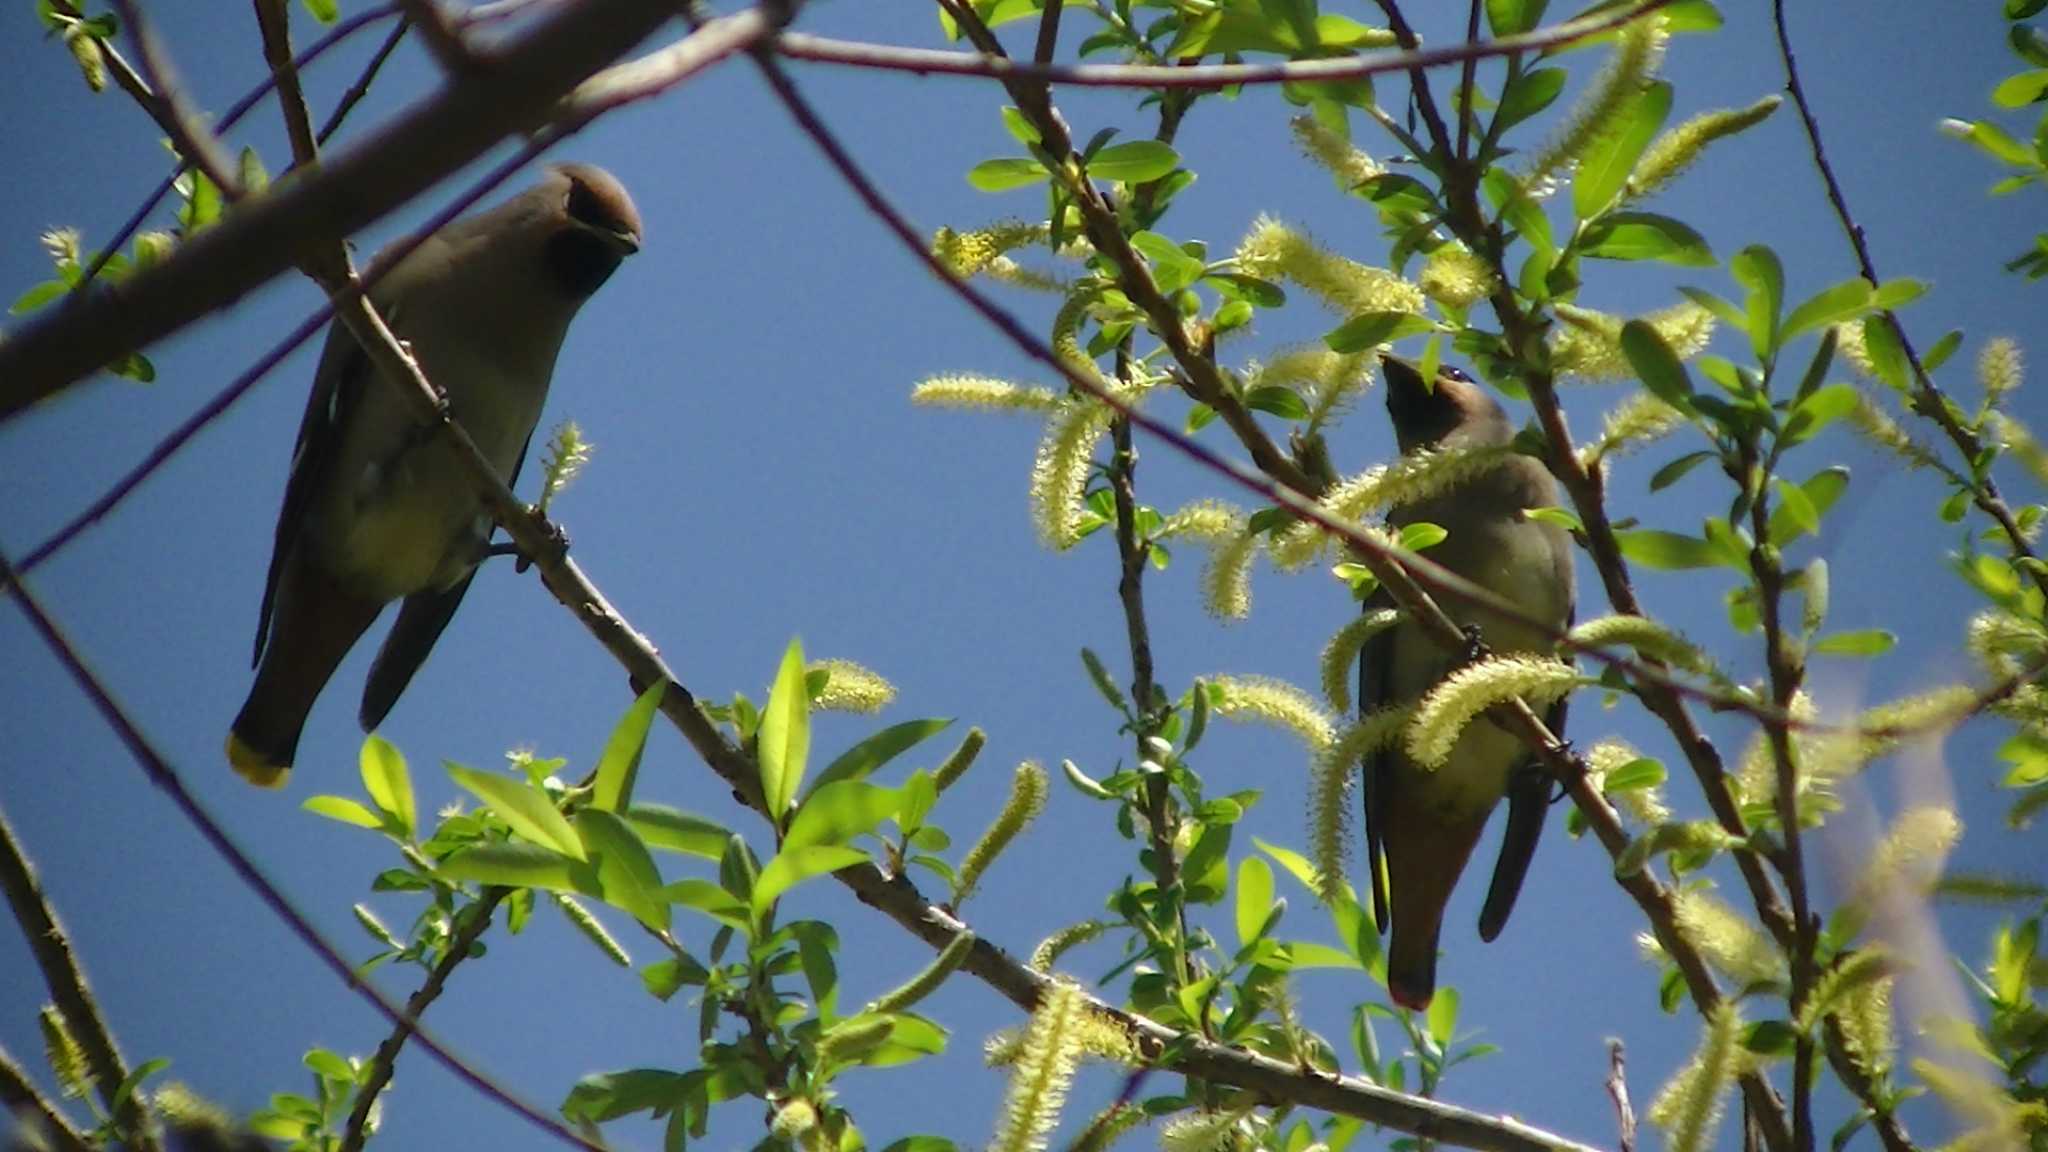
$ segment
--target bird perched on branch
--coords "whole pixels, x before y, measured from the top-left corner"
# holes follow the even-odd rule
[[[227,737],[227,758],[236,772],[257,785],[279,787],[288,775],[308,712],[340,662],[387,603],[404,601],[370,672],[358,717],[366,731],[376,728],[397,700],[460,604],[487,549],[493,523],[465,477],[451,443],[415,421],[393,382],[379,377],[356,339],[337,320],[328,333],[292,458],[256,634],[257,678]],[[499,474],[514,483],[546,399],[559,350],[572,318],[641,242],[640,216],[622,185],[602,169],[572,164],[550,167],[538,183],[487,212],[450,223],[393,264],[388,250],[372,262],[382,273],[369,296],[449,403],[453,414]]]
[[[1414,763],[1398,745],[1367,757],[1363,766],[1367,861],[1376,925],[1383,932],[1392,913],[1387,985],[1394,1001],[1412,1009],[1425,1009],[1433,996],[1441,922],[1445,907],[1490,814],[1505,794],[1510,804],[1505,835],[1479,923],[1480,936],[1491,942],[1507,921],[1542,831],[1550,780],[1527,745],[1481,716],[1462,731],[1446,763],[1433,769]],[[1437,603],[1463,628],[1474,630],[1492,654],[1551,652],[1554,633],[1568,627],[1573,614],[1574,578],[1570,539],[1555,523],[1527,519],[1525,510],[1557,503],[1555,483],[1542,461],[1513,454],[1443,493],[1393,510],[1389,524],[1433,523],[1448,534],[1426,554],[1436,563],[1510,601],[1549,628],[1546,632],[1440,596]],[[1404,359],[1382,356],[1389,411],[1402,454],[1506,446],[1516,434],[1498,403],[1464,373],[1445,366],[1431,382]],[[1470,654],[1404,619],[1369,638],[1360,661],[1360,701],[1365,711],[1390,704],[1413,703],[1466,662]],[[1549,709],[1545,726],[1561,735],[1566,705],[1561,700]],[[1393,606],[1382,588],[1368,608]]]

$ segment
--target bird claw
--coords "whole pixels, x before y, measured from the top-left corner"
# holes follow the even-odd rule
[[[537,526],[545,537],[544,549],[545,557],[535,556],[515,551],[518,557],[514,570],[522,574],[540,560],[557,561],[567,553],[570,541],[566,530],[558,523],[548,519],[536,511],[533,516]]]
[[[1487,649],[1481,629],[1475,624],[1465,624],[1461,630],[1465,638],[1466,646],[1464,653],[1464,660],[1467,664],[1476,663],[1484,659],[1487,653]]]

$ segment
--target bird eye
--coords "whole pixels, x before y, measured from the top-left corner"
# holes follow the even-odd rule
[[[1469,384],[1475,382],[1468,374],[1457,368],[1449,366],[1440,367],[1440,375],[1456,381]]]

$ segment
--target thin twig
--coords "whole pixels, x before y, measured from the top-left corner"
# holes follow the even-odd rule
[[[493,886],[464,911],[461,923],[446,941],[442,955],[425,980],[406,1002],[404,1015],[378,1047],[360,1079],[354,1104],[344,1129],[340,1152],[360,1152],[369,1133],[369,1121],[377,1100],[388,1085],[395,1068],[395,1062],[406,1041],[416,1032],[417,1022],[440,995],[452,971],[468,958],[475,944],[490,927],[497,908],[511,890]]]
[[[266,60],[272,73],[296,166],[304,166],[317,161],[318,147],[307,109],[298,71],[293,62],[290,44],[288,8],[284,0],[253,0]]]
[[[4,1048],[0,1046],[0,1125],[27,1125],[30,1134],[49,1142],[55,1152],[91,1152],[91,1145],[65,1114],[44,1095],[25,1070]]]
[[[344,92],[316,135],[316,142],[324,147],[360,101],[366,97],[371,86],[383,67],[410,29],[410,22],[402,16],[373,54],[354,83]]]
[[[71,291],[73,298],[88,291],[106,265],[141,227],[188,169],[182,158],[143,202],[134,210],[108,243],[100,248]],[[339,21],[292,60],[293,69],[301,70],[362,28],[393,16],[397,11],[395,3],[386,3],[367,9]],[[232,104],[220,117],[217,131],[224,133],[231,129],[272,90],[276,82],[274,74],[267,74],[262,81]],[[153,105],[138,95],[137,100],[147,112]],[[329,133],[323,132],[319,139],[324,142]]]
[[[0,811],[0,886],[54,1002],[83,1052],[91,1082],[108,1115],[114,1117],[123,1138],[150,1152],[160,1147],[134,1095],[119,1096],[129,1074],[112,1031],[102,1014],[78,959],[5,815]]]
[[[1621,27],[1675,0],[1646,0],[1635,7],[1607,11],[1525,34],[1440,48],[1266,64],[1188,65],[1110,65],[1056,64],[1020,61],[993,54],[921,49],[784,32],[776,41],[777,54],[794,59],[884,71],[1025,81],[1057,86],[1216,90],[1233,86],[1338,81],[1561,47]]]
[[[478,67],[479,62],[457,26],[447,16],[435,0],[400,0],[409,23],[418,28],[422,42],[447,76],[459,79]]]
[[[113,44],[102,41],[100,45],[101,54],[118,86],[138,104],[167,135],[176,138],[175,115],[136,67],[129,63]],[[83,20],[83,12],[70,0],[50,0],[51,11],[70,20]]]
[[[1627,1083],[1624,1043],[1618,1038],[1610,1038],[1608,1042],[1609,1062],[1609,1073],[1605,1083],[1606,1090],[1616,1114],[1619,1152],[1634,1152],[1637,1133],[1637,1121],[1630,1099]]]
[[[1784,0],[1772,0],[1773,20],[1788,92],[1799,115],[1830,204],[1854,252],[1861,276],[1874,285],[1881,282],[1863,229],[1851,213],[1842,186],[1827,157],[1818,122],[1801,81],[1786,22]],[[1915,394],[1910,409],[1938,426],[1956,448],[1967,465],[1973,465],[1984,451],[1981,439],[1961,422],[1944,392],[1930,377],[1902,322],[1894,311],[1887,309],[1881,315],[1896,336],[1914,374]],[[2037,554],[1987,469],[1980,478],[1967,485],[1974,503],[1999,525],[2014,558],[2037,559]],[[2043,593],[2048,593],[2048,568],[2023,564]]]
[[[593,1143],[467,1063],[357,974],[349,961],[292,902],[185,786],[182,778],[97,675],[5,556],[0,554],[0,577],[14,586],[13,596],[35,631],[153,785],[166,794],[174,807],[258,900],[334,974],[393,1025],[410,1021],[418,1043],[459,1080],[539,1129],[572,1146],[603,1152],[604,1146]]]
[[[146,16],[132,0],[110,0],[136,46],[141,75],[148,84],[166,117],[158,119],[169,135],[179,156],[194,166],[231,199],[240,194],[240,180],[231,161],[184,94],[171,63]]]
[[[1414,102],[1419,108],[1436,149],[1448,165],[1456,159],[1451,139],[1433,97],[1426,68],[1419,63],[1408,68]],[[1418,53],[1420,40],[1407,21],[1396,0],[1375,0],[1401,48],[1407,53]],[[1646,4],[1630,13],[1630,21],[1655,9]],[[1469,50],[1458,58],[1463,61],[1474,59]]]

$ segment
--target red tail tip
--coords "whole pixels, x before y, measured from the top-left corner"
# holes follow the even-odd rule
[[[1405,987],[1398,981],[1390,981],[1389,986],[1390,997],[1398,1006],[1417,1012],[1426,1012],[1433,998],[1433,988],[1417,993],[1413,990]]]

